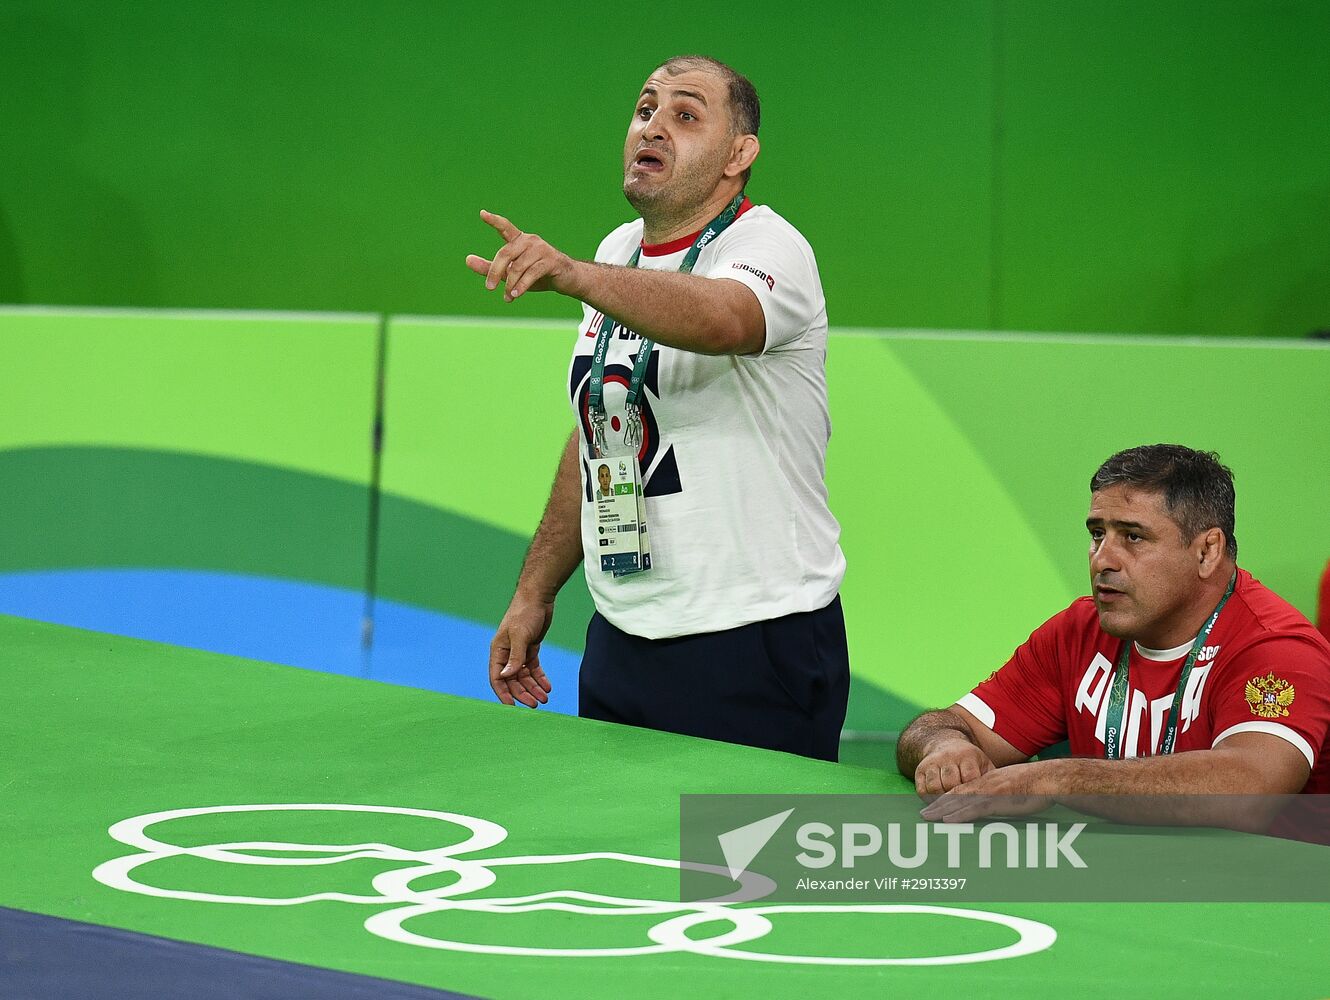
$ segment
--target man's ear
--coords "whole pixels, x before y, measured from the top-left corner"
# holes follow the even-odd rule
[[[1198,561],[1198,574],[1203,579],[1208,579],[1218,571],[1226,556],[1226,537],[1223,531],[1217,527],[1213,527],[1197,536],[1192,548]]]
[[[724,175],[728,177],[738,176],[750,167],[757,157],[760,151],[760,143],[755,135],[749,134],[734,138],[732,145],[731,157],[724,171]]]

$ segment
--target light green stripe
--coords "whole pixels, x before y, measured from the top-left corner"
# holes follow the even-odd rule
[[[158,450],[241,460],[364,483],[369,473],[377,326],[371,318],[210,315],[206,317],[137,312],[88,314],[13,312],[0,317],[0,449],[70,445]]]
[[[573,321],[554,328],[393,319],[389,324],[385,450],[383,458],[383,490],[404,498],[426,502],[528,538],[534,531],[549,494],[560,453],[575,424],[566,389],[569,360],[577,329]]]
[[[841,340],[829,349],[828,376],[833,402],[833,437],[827,460],[831,508],[841,522],[848,569],[842,589],[854,674],[926,706],[948,705],[997,667],[1038,622],[1071,597],[1030,524],[965,434],[894,355],[869,340]]]

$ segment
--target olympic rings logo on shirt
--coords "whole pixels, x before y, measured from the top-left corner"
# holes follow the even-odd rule
[[[856,904],[736,906],[723,901],[688,902],[624,897],[566,889],[509,897],[467,896],[491,888],[504,866],[558,865],[589,861],[615,861],[672,870],[687,867],[729,878],[724,868],[675,860],[612,852],[468,858],[458,856],[486,850],[506,841],[509,831],[493,821],[455,813],[393,806],[324,803],[224,805],[166,810],[129,818],[113,824],[107,832],[116,840],[141,852],[108,860],[91,873],[98,882],[118,890],[156,897],[235,905],[288,906],[324,901],[394,907],[377,912],[364,921],[365,930],[381,938],[419,947],[493,955],[583,958],[623,957],[684,952],[719,958],[811,965],[876,966],[919,966],[965,964],[1021,957],[1041,952],[1055,943],[1056,931],[1039,921],[981,910],[910,904]],[[910,956],[843,956],[776,954],[738,947],[761,939],[773,929],[772,916],[783,914],[864,914],[941,916],[998,925],[1018,933],[1018,941],[1000,948],[950,955]],[[383,843],[316,844],[270,841],[247,841],[188,846],[170,843],[148,835],[147,828],[174,820],[219,814],[268,812],[372,813],[433,819],[463,827],[469,834],[454,843],[418,852]],[[287,897],[236,895],[155,886],[138,879],[139,868],[173,856],[249,866],[323,866],[361,859],[401,862],[403,866],[379,873],[370,880],[374,895],[327,891]],[[616,947],[553,948],[453,940],[412,931],[404,925],[423,916],[451,911],[506,915],[545,910],[605,918],[646,915],[664,917],[645,931],[650,944]],[[736,896],[751,899],[761,895],[765,876],[744,872]],[[716,922],[729,927],[713,937],[694,938],[689,931]],[[455,877],[451,883],[422,890],[415,885],[444,874]]]

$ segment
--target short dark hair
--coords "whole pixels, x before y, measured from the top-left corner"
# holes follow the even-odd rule
[[[699,69],[715,73],[727,82],[732,136],[758,134],[761,115],[759,97],[752,82],[728,65],[712,57],[703,55],[681,55],[670,58],[659,67],[672,75],[676,73],[693,69]],[[742,174],[745,186],[751,175],[751,167]]]
[[[1227,555],[1236,560],[1238,547],[1234,533],[1235,515],[1235,490],[1231,470],[1222,464],[1217,453],[1199,451],[1177,444],[1156,444],[1136,447],[1117,452],[1101,465],[1090,481],[1091,494],[1115,485],[1125,484],[1163,493],[1167,510],[1182,534],[1184,543],[1188,543],[1199,534],[1213,527],[1219,527],[1225,535]]]

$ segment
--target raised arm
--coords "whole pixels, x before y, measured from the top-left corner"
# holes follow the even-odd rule
[[[583,559],[580,526],[581,480],[579,465],[579,435],[575,428],[563,450],[547,506],[526,555],[513,598],[491,642],[489,657],[490,684],[499,700],[508,705],[518,702],[533,708],[546,702],[551,685],[539,663],[539,646],[551,625],[557,593]]]
[[[492,290],[505,284],[504,301],[513,301],[527,291],[554,291],[586,303],[662,345],[702,354],[753,354],[762,350],[766,340],[765,314],[754,292],[738,281],[671,272],[654,271],[575,260],[534,234],[522,232],[505,217],[482,211],[481,218],[498,232],[506,244],[490,259],[470,254],[465,261],[471,270],[486,277],[486,287]]]

